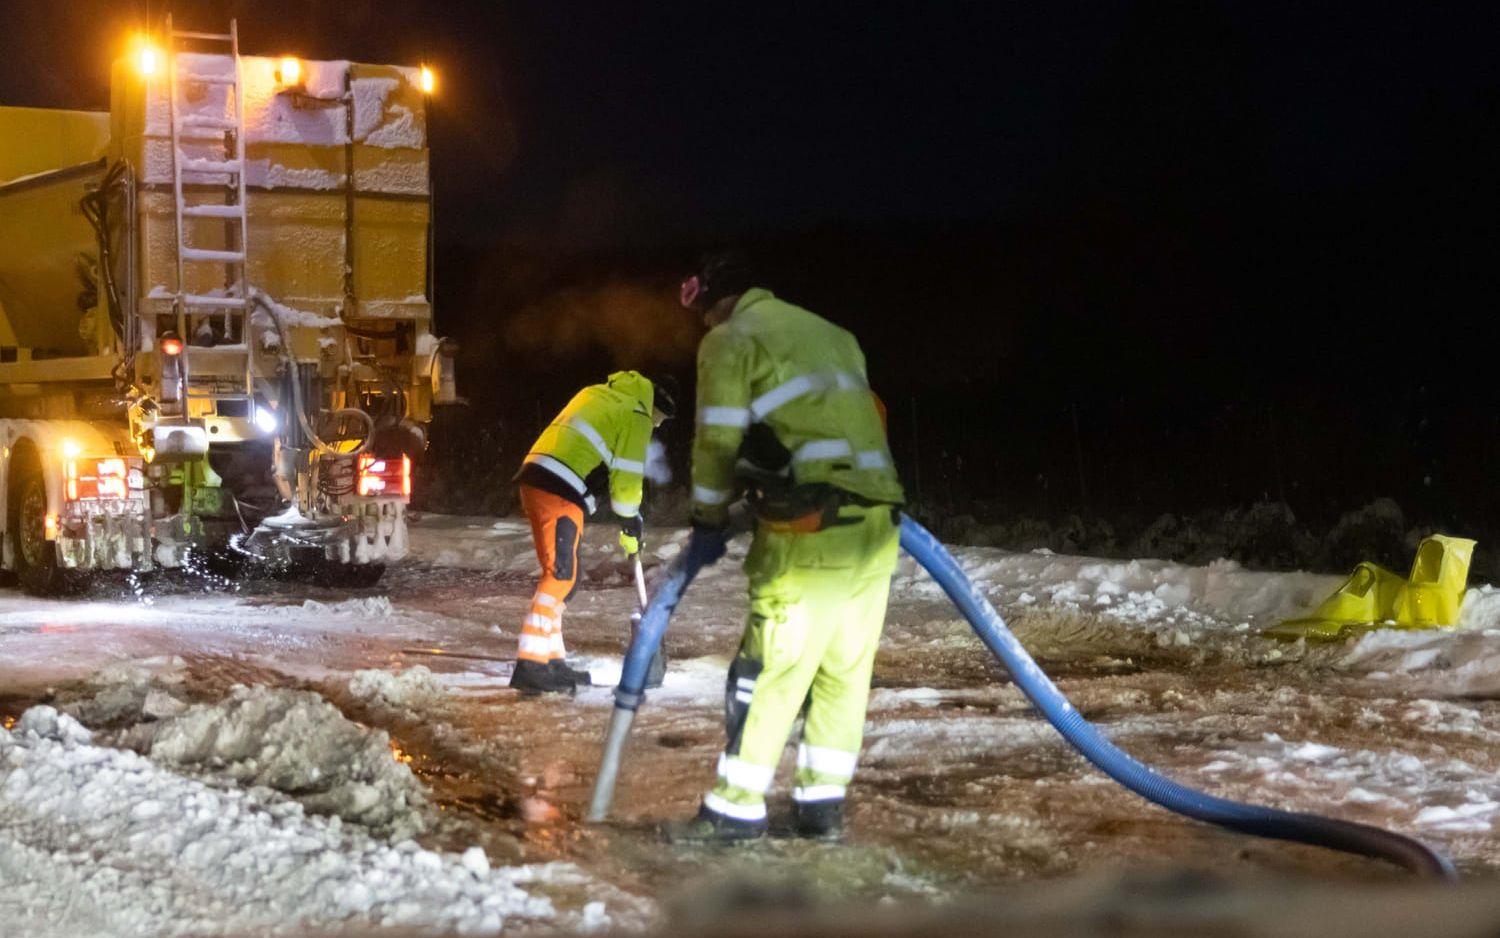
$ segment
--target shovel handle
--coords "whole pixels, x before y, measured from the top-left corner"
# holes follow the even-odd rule
[[[641,560],[638,552],[631,555],[635,582],[637,591],[640,608],[643,612],[649,603],[649,599]]]

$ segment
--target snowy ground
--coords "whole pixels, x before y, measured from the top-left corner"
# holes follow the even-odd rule
[[[39,601],[0,589],[0,917],[31,936],[262,933],[281,923],[415,925],[475,932],[646,927],[676,902],[746,873],[793,883],[813,899],[947,899],[1032,878],[1186,866],[1218,872],[1314,873],[1358,881],[1400,876],[1374,862],[1226,834],[1156,810],[1092,771],[1037,718],[932,584],[908,562],[897,575],[846,844],[818,846],[780,837],[746,851],[665,846],[655,828],[696,808],[720,744],[723,673],[741,627],[743,579],[732,562],[706,573],[681,606],[668,642],[673,666],[641,712],[616,803],[617,824],[595,829],[580,823],[611,699],[605,685],[566,699],[518,699],[504,685],[527,603],[534,560],[525,526],[512,521],[428,516],[413,531],[413,558],[374,589],[352,594],[284,583],[250,582],[236,592],[200,593],[190,581],[162,584],[147,602],[105,584],[81,600]],[[1375,634],[1342,646],[1308,648],[1260,639],[1259,629],[1307,608],[1337,584],[1335,577],[1247,572],[1228,562],[1199,568],[965,548],[958,556],[1077,706],[1126,749],[1183,781],[1223,795],[1385,825],[1439,844],[1472,876],[1500,866],[1500,775],[1500,591],[1472,589],[1458,630]],[[602,526],[590,529],[582,562],[588,580],[568,609],[565,631],[572,651],[608,686],[616,678],[634,592]],[[650,531],[654,562],[680,551],[682,531]]]

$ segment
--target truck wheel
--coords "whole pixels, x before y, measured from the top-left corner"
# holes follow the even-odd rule
[[[45,539],[47,504],[45,485],[39,466],[30,459],[22,464],[15,492],[17,500],[14,518],[15,556],[17,577],[25,592],[37,596],[58,596],[74,590],[78,584],[59,564],[55,543]]]
[[[315,582],[323,586],[339,588],[368,588],[376,585],[385,571],[385,564],[374,563],[370,564],[324,564],[315,575]]]

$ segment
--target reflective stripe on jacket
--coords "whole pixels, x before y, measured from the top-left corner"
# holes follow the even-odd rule
[[[902,504],[905,497],[890,456],[884,424],[868,382],[864,356],[851,333],[804,309],[775,298],[769,291],[757,288],[743,293],[729,319],[705,335],[698,352],[698,410],[693,452],[693,514],[698,521],[720,523],[735,492],[735,476],[742,445],[756,424],[765,426],[786,454],[788,481],[795,486],[825,484],[873,502]]]
[[[606,384],[588,386],[579,392],[536,440],[524,462],[529,466],[545,469],[575,491],[581,503],[594,510],[589,477],[602,470],[608,473],[608,488],[612,511],[621,518],[638,515],[642,498],[646,454],[652,431],[653,385],[635,370],[611,374]]]

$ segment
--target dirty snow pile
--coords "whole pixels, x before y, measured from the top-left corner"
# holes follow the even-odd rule
[[[310,811],[364,824],[379,834],[401,838],[423,830],[422,789],[408,767],[393,759],[388,734],[352,723],[336,708],[314,692],[262,687],[236,687],[225,701],[184,707],[180,713],[129,727],[113,741],[167,767],[212,772],[244,785],[259,786],[292,795]]]
[[[1202,567],[1156,559],[1118,560],[1056,554],[1046,548],[1020,553],[985,547],[951,547],[962,567],[1005,617],[1026,628],[1029,613],[1042,613],[1058,635],[1042,634],[1029,628],[1024,637],[1032,645],[1065,638],[1070,646],[1102,648],[1125,633],[1160,647],[1223,654],[1247,660],[1276,661],[1302,654],[1260,637],[1261,629],[1308,612],[1342,584],[1344,577],[1303,572],[1250,571],[1234,560],[1219,559]],[[1500,695],[1500,588],[1481,584],[1469,588],[1455,629],[1414,632],[1378,631],[1359,639],[1341,660],[1319,655],[1318,662],[1378,678],[1396,675],[1415,681],[1421,692],[1436,695]],[[435,565],[532,575],[536,564],[529,527],[524,520],[428,515],[411,528],[412,557]],[[893,582],[892,600],[944,602],[940,588],[911,558],[904,556]],[[747,538],[732,541],[728,558],[701,574],[694,590],[736,587]],[[646,553],[655,567],[668,563],[683,549],[688,533],[682,529],[649,530]],[[616,556],[614,543],[593,537],[579,549],[586,572]]]
[[[178,775],[138,753],[95,745],[90,730],[49,706],[29,709],[11,731],[0,730],[0,911],[7,933],[46,938],[77,935],[212,934],[345,924],[408,926],[486,933],[555,917],[551,900],[528,892],[525,886],[576,881],[576,870],[561,864],[493,870],[478,847],[459,855],[425,851],[408,839],[390,846],[340,818],[309,816],[300,804],[263,789],[223,788]],[[266,721],[250,714],[277,704],[250,696],[237,707],[246,717],[198,715],[159,741],[206,760],[216,748],[227,759],[281,764],[277,744],[246,745],[235,736]],[[578,925],[604,924],[603,907],[589,907]]]
[[[301,612],[325,616],[353,618],[363,621],[388,618],[397,614],[388,596],[371,596],[326,603],[310,599],[304,600],[300,607]]]
[[[1045,548],[1022,554],[991,548],[956,547],[951,549],[971,578],[1004,613],[1033,607],[1088,613],[1120,623],[1161,631],[1169,643],[1188,643],[1200,632],[1236,627],[1259,628],[1303,612],[1337,587],[1339,577],[1305,573],[1269,573],[1246,570],[1234,561],[1220,560],[1206,566],[1190,566],[1162,560],[1111,560],[1054,554]],[[412,531],[412,554],[436,565],[532,572],[536,563],[526,522],[427,515]],[[913,560],[904,557],[892,587],[894,598],[941,598],[941,589]],[[658,563],[670,562],[683,547],[686,530],[650,531],[647,552]],[[732,542],[730,556],[700,578],[710,582],[731,574],[745,548],[745,537]]]
[[[1384,630],[1370,633],[1360,638],[1338,663],[1341,668],[1364,673],[1374,680],[1390,679],[1398,676],[1419,692],[1433,695],[1487,697],[1500,696],[1500,589],[1486,585],[1469,589],[1462,608],[1459,626],[1455,629],[1414,631]]]
[[[423,708],[447,701],[449,694],[448,687],[425,666],[417,665],[403,670],[397,674],[377,669],[358,670],[349,678],[348,689],[352,696],[374,706],[400,710]]]
[[[1185,644],[1201,632],[1227,626],[1264,627],[1305,610],[1339,585],[1339,578],[1306,573],[1270,573],[1245,570],[1236,562],[1222,559],[1200,568],[1162,560],[1115,560],[1059,555],[1045,549],[1019,554],[988,548],[957,548],[953,551],[977,586],[1000,608],[1014,610],[1034,606],[1094,614],[1106,620],[1164,630],[1175,643]],[[894,589],[938,596],[938,587],[911,560],[904,560]]]

